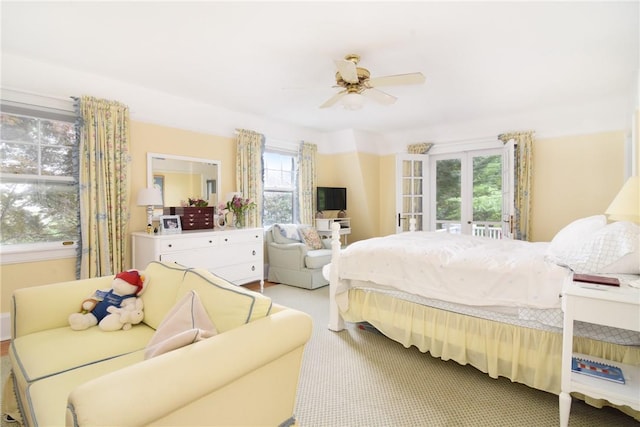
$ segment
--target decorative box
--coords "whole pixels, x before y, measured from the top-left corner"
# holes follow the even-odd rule
[[[166,215],[179,215],[181,219],[182,230],[213,229],[214,227],[214,207],[165,207],[162,212]]]

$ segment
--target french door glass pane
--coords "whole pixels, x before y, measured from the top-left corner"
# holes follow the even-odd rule
[[[416,219],[416,229],[421,231],[423,220],[423,206],[422,208],[423,199],[424,175],[423,160],[402,160],[402,203],[400,216],[402,220],[401,224],[401,228],[405,231],[409,230],[410,219]]]
[[[489,156],[478,156],[473,158],[473,221],[490,222],[496,222],[500,223],[502,212],[502,176],[501,167],[502,159],[501,155],[493,155]]]
[[[459,223],[461,219],[461,159],[447,159],[436,161],[436,222],[440,223],[443,221],[454,221]]]
[[[413,168],[413,176],[416,177],[423,177],[423,162],[419,161],[417,161],[413,163],[414,167]]]

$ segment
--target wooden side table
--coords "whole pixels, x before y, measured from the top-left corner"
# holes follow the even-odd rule
[[[627,405],[636,410],[640,410],[640,366],[633,366],[580,354],[573,353],[573,325],[576,320],[636,331],[640,331],[640,290],[626,286],[615,287],[603,285],[583,285],[569,280],[564,286],[562,304],[564,312],[561,390],[559,398],[560,424],[564,427],[568,425],[571,403],[570,392],[578,392],[599,399],[604,399],[616,405]],[[571,364],[572,356],[581,357],[597,362],[609,364],[621,368],[626,381],[622,384],[571,372]]]

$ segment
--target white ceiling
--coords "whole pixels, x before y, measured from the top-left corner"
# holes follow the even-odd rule
[[[46,64],[106,78],[205,105],[259,117],[263,120],[328,133],[350,128],[384,135],[419,129],[427,137],[447,138],[436,130],[472,123],[493,123],[504,131],[522,128],[553,132],[551,121],[562,121],[586,128],[604,118],[602,128],[629,124],[637,98],[640,15],[638,1],[566,2],[226,2],[2,2],[3,87],[42,91],[35,80],[48,80],[46,74],[29,80],[9,66],[14,58],[33,59]],[[335,60],[349,53],[361,54],[360,66],[370,69],[372,77],[419,71],[427,77],[424,85],[387,87],[383,90],[399,98],[395,105],[387,106],[369,104],[357,112],[347,111],[338,106],[329,110],[317,107],[339,90],[334,87]],[[144,117],[144,103],[132,94],[120,100]],[[60,96],[78,95],[71,82],[64,88],[72,93],[51,93]],[[59,89],[50,81],[50,93]]]

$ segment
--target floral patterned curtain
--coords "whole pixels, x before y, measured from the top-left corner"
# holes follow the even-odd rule
[[[317,179],[316,163],[317,145],[303,142],[300,145],[298,163],[298,169],[299,215],[301,224],[313,224],[315,192]]]
[[[129,210],[129,111],[128,107],[117,102],[83,96],[75,101],[79,116],[79,175],[80,211],[80,253],[77,275],[81,279],[114,274],[125,269],[125,264],[128,257],[127,233],[130,215]]]
[[[531,197],[532,175],[532,147],[534,139],[534,132],[530,131],[526,132],[515,132],[502,134],[497,137],[505,144],[512,140],[515,142],[514,167],[515,186],[514,190],[515,206],[515,214],[514,239],[529,241],[531,224]]]
[[[252,209],[248,212],[247,223],[248,227],[262,227],[263,191],[263,156],[265,141],[264,135],[253,131],[240,129],[237,133],[236,181],[237,190],[242,193],[242,197],[251,199],[256,204],[256,208]]]

